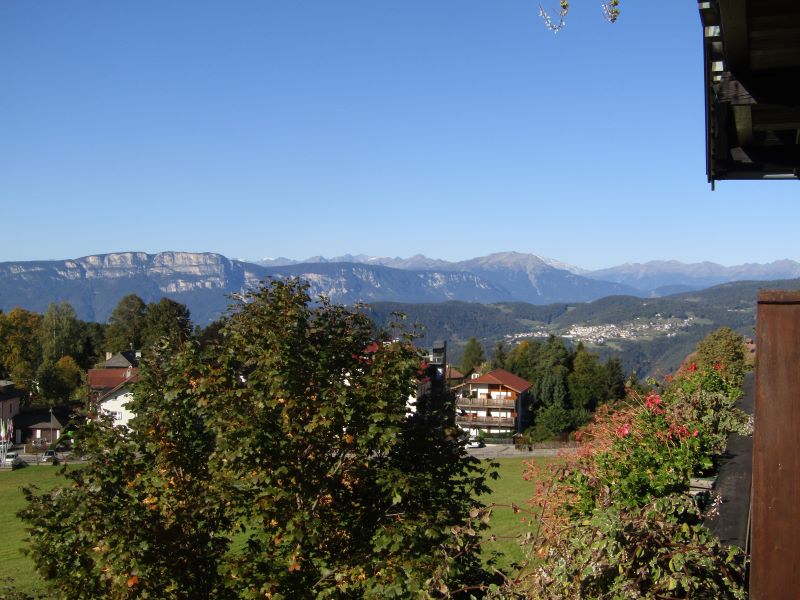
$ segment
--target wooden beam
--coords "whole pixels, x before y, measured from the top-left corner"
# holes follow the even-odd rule
[[[759,132],[769,131],[796,130],[800,129],[800,108],[788,107],[777,105],[760,104],[752,106],[751,129]]]
[[[739,146],[743,146],[748,144],[752,141],[753,133],[753,125],[751,109],[751,105],[734,105],[732,108]]]
[[[770,600],[796,597],[800,586],[800,461],[800,292],[761,291],[758,296],[755,423],[753,447],[753,495],[752,502],[750,599],[755,600]]]
[[[745,0],[719,0],[719,7],[726,65],[727,69],[733,72],[749,69],[749,43],[746,5]]]

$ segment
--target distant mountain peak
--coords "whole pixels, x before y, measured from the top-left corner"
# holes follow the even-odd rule
[[[681,286],[699,289],[733,281],[754,280],[770,280],[791,279],[800,277],[800,263],[785,259],[764,264],[749,263],[727,267],[710,261],[691,263],[685,263],[675,260],[655,260],[642,263],[627,263],[614,267],[588,272],[586,276],[597,280],[612,281],[634,287],[639,290],[652,292],[660,289]]]

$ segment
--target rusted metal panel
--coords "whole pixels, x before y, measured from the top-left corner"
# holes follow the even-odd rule
[[[770,600],[795,597],[800,589],[800,291],[761,291],[758,298],[755,427],[753,447],[753,499],[752,506],[750,595],[753,600]]]

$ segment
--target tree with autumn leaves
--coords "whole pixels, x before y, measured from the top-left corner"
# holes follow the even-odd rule
[[[189,340],[176,347],[166,343],[145,364],[132,407],[137,415],[130,431],[116,429],[100,417],[89,421],[77,435],[78,450],[88,458],[86,468],[65,471],[70,484],[44,493],[27,490],[29,505],[21,514],[30,526],[31,552],[38,569],[63,598],[103,597],[198,598],[279,598],[408,597],[468,588],[483,577],[477,553],[481,513],[473,508],[477,496],[487,491],[485,469],[464,451],[460,434],[447,420],[448,398],[436,409],[409,416],[406,404],[417,376],[420,358],[407,333],[397,339],[377,332],[362,314],[325,302],[312,306],[304,285],[294,282],[275,282],[251,293],[229,314],[217,340],[202,348]]]

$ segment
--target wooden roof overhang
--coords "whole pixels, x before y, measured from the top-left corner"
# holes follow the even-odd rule
[[[800,0],[707,0],[698,3],[704,34],[704,61],[705,83],[707,167],[708,180],[714,187],[714,181],[742,179],[797,179],[800,174]]]

